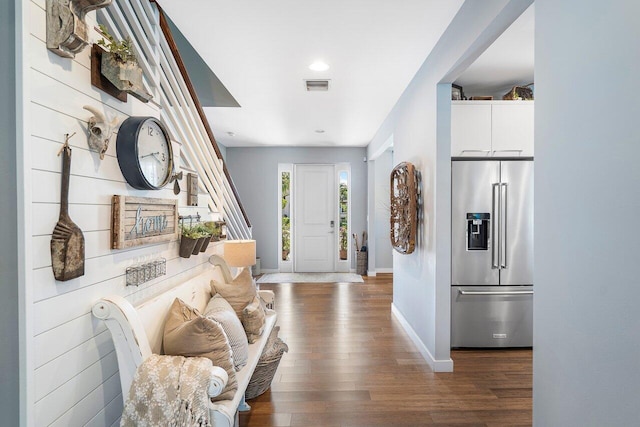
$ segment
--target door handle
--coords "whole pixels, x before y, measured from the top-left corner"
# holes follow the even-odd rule
[[[499,246],[497,238],[496,226],[497,226],[496,222],[498,221],[499,203],[500,199],[499,195],[498,188],[500,184],[494,183],[492,186],[492,197],[491,230],[491,247],[492,269],[498,269],[499,267],[498,261],[499,255]]]
[[[460,151],[461,156],[465,154],[463,153],[485,153],[486,156],[488,156],[491,154],[491,150],[477,150],[467,149],[465,150],[461,150],[461,153]]]
[[[458,291],[460,295],[499,295],[509,296],[526,295],[533,295],[533,290],[521,291],[465,291],[459,289]]]
[[[508,222],[507,214],[508,210],[507,205],[508,200],[507,199],[508,190],[507,183],[500,183],[501,191],[501,205],[500,222],[501,228],[500,233],[501,247],[500,264],[500,268],[506,269],[508,267],[507,260],[507,220]]]
[[[524,150],[520,149],[503,149],[501,150],[494,150],[492,151],[492,155],[496,154],[494,153],[510,152],[514,152],[518,153],[518,156],[521,156]]]

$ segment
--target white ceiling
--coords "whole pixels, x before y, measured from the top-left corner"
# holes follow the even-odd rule
[[[463,0],[326,0],[322,1],[296,0],[188,0],[159,0],[164,10],[241,106],[241,108],[204,108],[218,142],[229,146],[366,146],[369,142],[462,4]],[[306,92],[304,79],[331,78],[330,92]],[[308,70],[308,65],[319,59],[324,60],[331,68],[321,73]]]
[[[204,109],[218,141],[227,146],[366,146],[462,4],[464,0],[404,0],[400,3],[386,0],[327,0],[320,2],[297,0],[255,1],[190,0],[187,8],[182,0],[160,0],[161,6],[241,107],[212,107]],[[456,81],[467,95],[492,95],[497,99],[514,85],[534,82],[534,8],[532,4]],[[331,79],[330,92],[306,92],[304,79]],[[308,65],[320,58],[330,65],[330,69],[322,72],[308,70]]]

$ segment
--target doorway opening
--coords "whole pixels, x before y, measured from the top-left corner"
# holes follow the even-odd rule
[[[350,164],[278,164],[278,234],[279,272],[349,272],[352,257],[349,250],[351,242],[351,172]]]

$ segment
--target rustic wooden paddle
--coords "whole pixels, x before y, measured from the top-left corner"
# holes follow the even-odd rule
[[[68,139],[70,138],[67,134],[65,144],[62,149],[63,161],[62,169],[61,202],[59,219],[53,231],[51,246],[52,267],[55,279],[59,281],[66,281],[84,275],[85,249],[85,243],[83,234],[79,227],[70,219],[68,212],[68,201],[70,174],[71,156],[71,149],[68,144]]]

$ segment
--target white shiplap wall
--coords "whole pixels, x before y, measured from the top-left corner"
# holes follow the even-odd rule
[[[90,49],[86,48],[72,60],[59,57],[46,49],[46,17],[44,0],[24,0],[28,15],[29,36],[25,43],[25,56],[29,66],[27,107],[29,136],[24,143],[30,145],[31,160],[26,172],[33,187],[25,196],[32,209],[29,259],[25,261],[31,268],[29,287],[32,336],[28,337],[28,365],[33,367],[28,385],[32,399],[27,404],[31,424],[37,426],[116,426],[123,408],[116,357],[109,331],[91,316],[91,308],[96,299],[109,294],[121,294],[134,303],[210,268],[206,255],[220,251],[220,244],[211,245],[207,253],[187,259],[178,258],[178,241],[122,250],[110,250],[111,196],[117,194],[162,198],[179,198],[181,214],[199,213],[206,218],[219,218],[220,214],[209,211],[213,200],[206,194],[201,195],[199,208],[186,207],[186,191],[175,197],[171,184],[161,191],[138,191],[127,185],[120,171],[115,154],[115,135],[103,161],[88,149],[86,124],[91,114],[82,108],[84,104],[117,114],[121,121],[130,115],[167,116],[156,102],[145,104],[130,96],[127,103],[123,103],[92,87],[90,81]],[[56,282],[52,274],[49,244],[59,211],[61,171],[61,158],[56,155],[63,144],[65,133],[76,135],[69,141],[73,149],[70,184],[70,216],[84,232],[86,249],[85,276],[65,282]],[[167,258],[167,275],[135,288],[125,286],[125,267],[159,257]],[[90,27],[95,26],[95,12],[88,17]],[[138,9],[151,7],[135,1],[131,2]],[[151,64],[152,75],[159,75]]]

